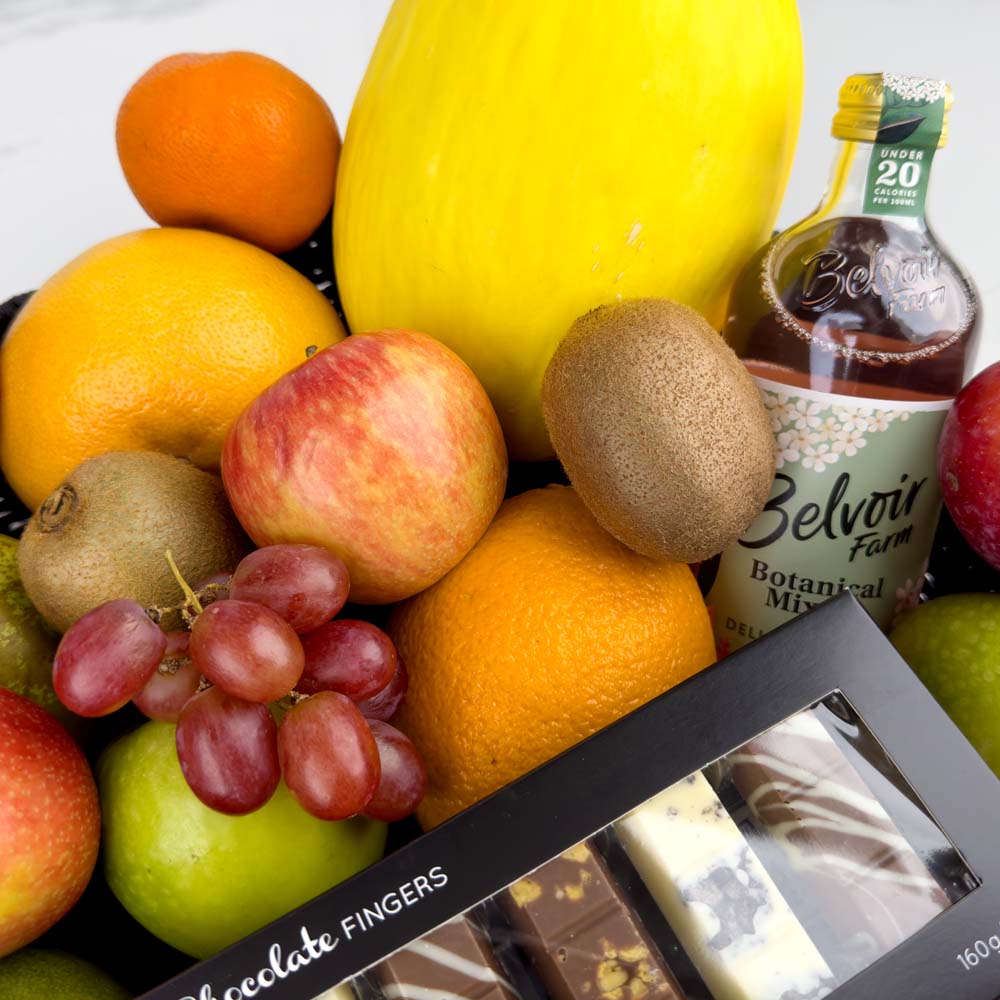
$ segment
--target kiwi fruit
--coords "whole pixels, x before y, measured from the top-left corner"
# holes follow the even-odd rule
[[[695,563],[716,554],[737,540],[763,508],[774,480],[775,454],[772,429],[755,382],[716,331],[694,309],[663,299],[634,299],[597,308],[576,321],[550,361],[542,385],[543,412],[551,440],[571,482],[599,523],[620,541],[644,556]]]
[[[110,599],[131,598],[146,607],[169,607],[179,605],[183,596],[164,555],[170,550],[182,574],[190,584],[219,571],[231,571],[252,546],[229,507],[221,480],[181,459],[154,452],[112,452],[84,461],[53,491],[27,523],[19,545],[18,564],[25,591],[48,623],[62,633],[86,612]]]

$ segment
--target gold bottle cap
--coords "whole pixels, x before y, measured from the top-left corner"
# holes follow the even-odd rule
[[[952,89],[946,82],[920,77],[891,74],[872,73],[868,74],[855,74],[848,77],[839,91],[839,108],[833,119],[832,134],[835,138],[854,141],[875,142],[882,109],[883,85],[884,80],[904,97],[924,98],[934,100],[944,96],[944,114],[938,148],[945,147],[948,134],[948,116],[953,103]]]

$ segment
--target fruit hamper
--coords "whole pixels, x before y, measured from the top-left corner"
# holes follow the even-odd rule
[[[796,5],[627,0],[610,28],[598,5],[395,0],[343,134],[321,95],[285,66],[256,52],[184,53],[161,59],[129,87],[116,113],[115,144],[125,181],[154,224],[94,245],[0,312],[0,996],[172,1000],[861,1000],[879,995],[994,1000],[1000,992],[1000,866],[993,841],[1000,808],[998,605],[1000,366],[973,374],[982,315],[974,283],[925,220],[930,168],[960,124],[947,82],[886,72],[846,75],[835,102],[831,179],[815,212],[774,231],[798,131],[803,66]]]
[[[614,995],[622,987],[626,995],[650,991],[653,995],[691,997],[770,996],[770,986],[760,987],[763,992],[753,992],[753,976],[712,957],[700,972],[711,950],[696,940],[699,928],[670,918],[677,910],[654,887],[679,869],[666,869],[646,882],[622,840],[623,818],[636,814],[642,787],[654,789],[659,778],[636,784],[635,773],[648,767],[652,759],[632,761],[626,747],[646,745],[646,737],[639,733],[637,721],[629,721],[615,741],[605,733],[611,749],[598,752],[598,758],[624,762],[627,779],[617,772],[603,777],[607,786],[595,787],[578,775],[582,768],[590,776],[594,752],[591,748],[571,756],[576,764],[563,763],[564,777],[545,777],[546,770],[529,780],[528,786],[543,789],[529,794],[537,799],[531,808],[522,809],[520,784],[500,798],[509,804],[503,809],[493,801],[485,807],[487,819],[476,819],[476,812],[448,827],[452,838],[477,845],[470,859],[468,848],[456,851],[461,863],[457,874],[431,862],[434,858],[450,857],[456,849],[443,832],[411,846],[420,831],[413,821],[393,826],[388,860],[369,875],[361,876],[301,911],[294,913],[213,960],[184,974],[180,984],[169,983],[152,992],[157,999],[220,996],[245,980],[262,989],[269,977],[251,969],[262,952],[270,963],[272,941],[284,941],[279,955],[317,956],[308,963],[301,957],[300,974],[291,975],[287,965],[282,966],[286,979],[275,972],[271,995],[308,998],[331,986],[342,999],[408,995],[400,984],[422,974],[441,972],[427,956],[441,956],[440,947],[457,956],[444,963],[449,976],[455,962],[468,973],[468,962],[486,963],[463,988],[448,980],[417,984],[421,990],[436,990],[473,996],[542,995],[565,996]],[[781,996],[822,996],[839,985],[845,997],[876,995],[875,991],[898,990],[908,974],[905,955],[920,954],[926,946],[925,925],[947,909],[950,933],[970,942],[950,956],[952,962],[940,962],[942,982],[954,997],[989,995],[977,991],[989,974],[994,935],[983,932],[979,914],[960,921],[958,914],[968,913],[964,906],[951,907],[975,891],[982,901],[990,892],[981,892],[987,868],[970,863],[963,838],[946,822],[941,830],[928,815],[921,782],[916,781],[917,793],[906,782],[916,774],[904,769],[907,779],[901,777],[890,740],[889,757],[879,755],[881,729],[873,736],[850,703],[827,691],[825,698],[800,695],[802,712],[777,726],[795,729],[799,718],[807,721],[834,754],[836,744],[852,746],[843,734],[850,731],[865,750],[852,749],[853,770],[866,774],[881,773],[894,795],[917,805],[915,827],[913,815],[900,819],[900,808],[886,808],[881,821],[910,839],[912,851],[908,862],[889,861],[889,865],[918,864],[938,886],[918,905],[906,904],[907,918],[886,917],[890,937],[920,942],[907,951],[891,951],[889,962],[879,961],[867,975],[860,975],[887,944],[860,936],[845,943],[842,921],[855,919],[839,913],[831,923],[823,907],[796,887],[795,867],[774,843],[767,843],[768,825],[744,799],[734,812],[732,803],[741,799],[732,776],[733,744],[742,736],[708,727],[713,736],[703,750],[706,767],[674,788],[674,795],[691,788],[688,798],[700,808],[726,811],[719,844],[749,843],[755,866],[750,874],[738,872],[740,878],[756,879],[779,899],[776,927],[808,927],[798,933],[798,961],[804,952],[815,956],[811,974],[807,968],[800,979],[791,979],[799,993],[782,992]],[[100,879],[95,879],[80,905],[41,942],[89,955],[125,980],[151,986],[185,969],[191,959],[159,942],[131,920]],[[561,923],[555,915],[556,930],[543,930],[545,914],[513,919],[516,895],[544,890],[546,873],[558,880],[552,890],[566,906],[571,900],[565,889],[590,884],[603,886],[602,918],[624,926],[632,949],[643,957],[625,968],[616,957],[609,966],[592,940],[583,938],[566,950],[557,935],[575,922]],[[945,511],[939,527],[924,590],[928,598],[964,591],[995,592],[996,572],[970,549]],[[329,224],[287,258],[329,296],[336,295],[321,267],[329,254]],[[566,483],[562,469],[556,463],[513,464],[507,493],[513,494],[551,482]],[[29,513],[4,483],[1,530],[11,537],[18,537]],[[689,765],[677,763],[687,759],[692,767],[696,758],[679,754],[676,741],[661,755],[672,763],[668,774],[652,769],[665,784],[650,801],[669,794],[666,786]],[[776,968],[786,968],[782,948],[796,948],[796,932],[786,942],[760,952]],[[796,692],[800,663],[796,658],[791,677],[764,679],[768,693],[789,686]],[[326,953],[324,933],[311,928],[334,925],[340,928],[338,952]],[[603,959],[606,985],[626,975],[634,977],[603,992],[597,978],[590,981],[578,977],[594,976]],[[136,718],[125,716],[104,733],[105,742],[134,726]],[[4,329],[28,297],[21,295],[2,306]],[[833,637],[828,644],[849,658],[840,634],[822,623],[812,627]],[[382,892],[384,879],[404,885],[404,899],[397,912],[393,888]],[[504,870],[499,866],[505,845],[520,845]],[[361,922],[355,930],[342,928],[345,909]],[[574,791],[564,804],[558,804],[552,795],[563,786]],[[843,674],[828,675],[831,690],[843,691]],[[762,696],[773,722],[780,720],[782,710]],[[770,663],[781,656],[768,655],[768,644],[763,642],[756,658]],[[964,766],[980,767],[971,758],[944,771],[964,774]],[[389,901],[389,910],[365,906],[369,897]],[[748,977],[744,993],[734,992],[733,976]],[[740,731],[748,733],[768,724],[762,717],[760,722],[747,722]],[[665,801],[667,812],[683,815],[684,796],[678,805]],[[735,697],[756,703],[757,695],[745,689]],[[780,877],[793,884],[784,897],[777,884]],[[779,876],[773,876],[764,863],[776,859]],[[600,936],[601,920],[585,917],[582,922],[596,921],[594,934]],[[575,957],[584,968],[562,968]],[[920,963],[920,986],[926,985],[926,968]],[[430,893],[436,892],[440,907],[431,906]],[[736,910],[750,904],[745,900],[731,903]],[[544,829],[549,837],[536,844],[538,833]],[[653,728],[673,729],[661,719]],[[969,975],[954,978],[956,966]],[[814,974],[812,993],[804,986]],[[821,927],[817,941],[808,936]],[[716,710],[709,714],[714,718],[726,715]],[[937,734],[940,718],[930,727]],[[816,641],[811,632],[804,645]],[[693,871],[697,864],[692,860],[686,867]],[[410,938],[421,938],[407,948]],[[838,614],[854,617],[842,608]],[[940,929],[936,922],[927,933]],[[927,874],[919,875],[927,887]],[[859,655],[858,662],[872,662]],[[549,860],[539,868],[538,859]],[[306,976],[307,963],[314,966]],[[754,968],[752,955],[747,968]],[[963,794],[969,793],[963,779]],[[818,717],[823,733],[815,725]],[[969,985],[971,993],[960,992]],[[786,705],[790,713],[794,700]]]

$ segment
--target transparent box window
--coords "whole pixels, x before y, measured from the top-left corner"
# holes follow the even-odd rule
[[[977,879],[846,699],[835,693],[648,799],[617,821],[525,875],[489,899],[455,917],[322,996],[324,1000],[815,1000],[836,995],[839,988],[977,887]]]

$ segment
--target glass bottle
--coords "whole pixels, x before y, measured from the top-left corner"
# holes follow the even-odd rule
[[[719,651],[725,654],[844,589],[852,589],[883,628],[918,598],[941,504],[935,468],[936,443],[947,411],[964,380],[978,328],[978,300],[968,276],[940,245],[924,216],[924,201],[933,153],[945,144],[952,91],[944,82],[882,73],[850,76],[841,89],[832,131],[839,142],[827,192],[816,211],[770,241],[750,262],[733,288],[724,335],[759,384],[775,432],[777,472],[767,507],[738,542],[703,567],[702,584],[713,612]]]

